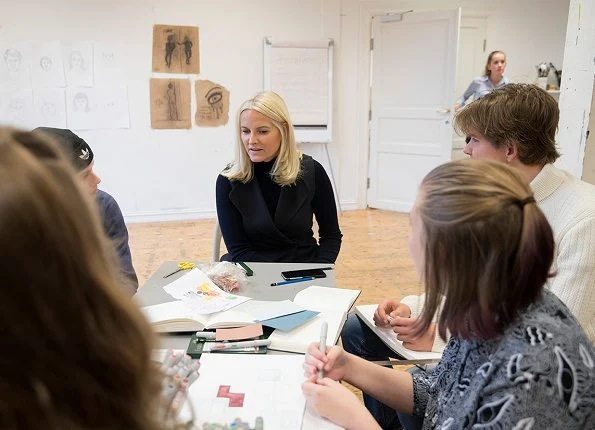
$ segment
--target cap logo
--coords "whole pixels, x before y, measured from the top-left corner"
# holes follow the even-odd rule
[[[89,150],[81,149],[81,155],[79,155],[79,158],[83,160],[88,160],[89,158]]]

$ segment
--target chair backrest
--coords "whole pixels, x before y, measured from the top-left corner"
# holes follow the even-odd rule
[[[222,236],[220,227],[218,221],[218,219],[216,219],[213,235],[212,254],[212,262],[218,262],[220,258],[220,249]]]

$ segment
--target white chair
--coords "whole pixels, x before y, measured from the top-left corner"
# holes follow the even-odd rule
[[[220,258],[220,250],[222,235],[220,227],[218,221],[218,219],[216,219],[213,235],[212,256],[212,262],[218,262]]]

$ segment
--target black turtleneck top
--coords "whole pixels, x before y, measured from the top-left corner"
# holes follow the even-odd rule
[[[254,179],[249,183],[243,184],[220,175],[217,179],[216,192],[218,220],[228,252],[221,260],[265,262],[307,262],[334,263],[340,250],[342,233],[339,228],[334,193],[329,179],[323,167],[309,156],[304,155],[302,161],[302,172],[295,185],[282,187],[275,183],[270,173],[275,160],[253,164]],[[305,206],[292,208],[293,199],[307,194]],[[312,228],[313,216],[318,224],[319,241],[315,240]],[[232,191],[243,196],[240,203],[229,198]],[[278,222],[279,219],[291,219],[287,225]],[[280,211],[284,214],[278,213],[280,199],[285,199]]]

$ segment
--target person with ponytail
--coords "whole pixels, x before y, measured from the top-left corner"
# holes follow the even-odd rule
[[[342,236],[339,226],[333,188],[324,168],[313,158],[300,152],[296,144],[293,127],[286,104],[278,94],[270,91],[259,93],[242,104],[238,110],[236,122],[236,159],[225,168],[217,178],[216,187],[217,214],[222,235],[228,251],[220,260],[229,261],[334,263],[340,251]],[[313,220],[315,216],[318,227],[318,241],[313,234]]]
[[[413,335],[419,335],[428,330],[437,316],[437,335],[445,339],[447,330],[451,335],[440,361],[432,373],[412,374],[377,365],[335,346],[323,353],[316,342],[308,347],[304,365],[306,380],[302,387],[309,404],[317,413],[347,429],[384,429],[350,390],[337,382],[343,380],[367,393],[395,410],[409,414],[422,420],[423,429],[519,428],[593,428],[595,424],[595,349],[568,308],[544,286],[551,275],[550,268],[554,259],[555,246],[553,233],[526,180],[520,172],[502,163],[489,160],[460,160],[436,167],[422,181],[410,218],[409,249],[426,294],[422,313],[412,327]],[[319,370],[324,372],[324,379],[316,378]]]

